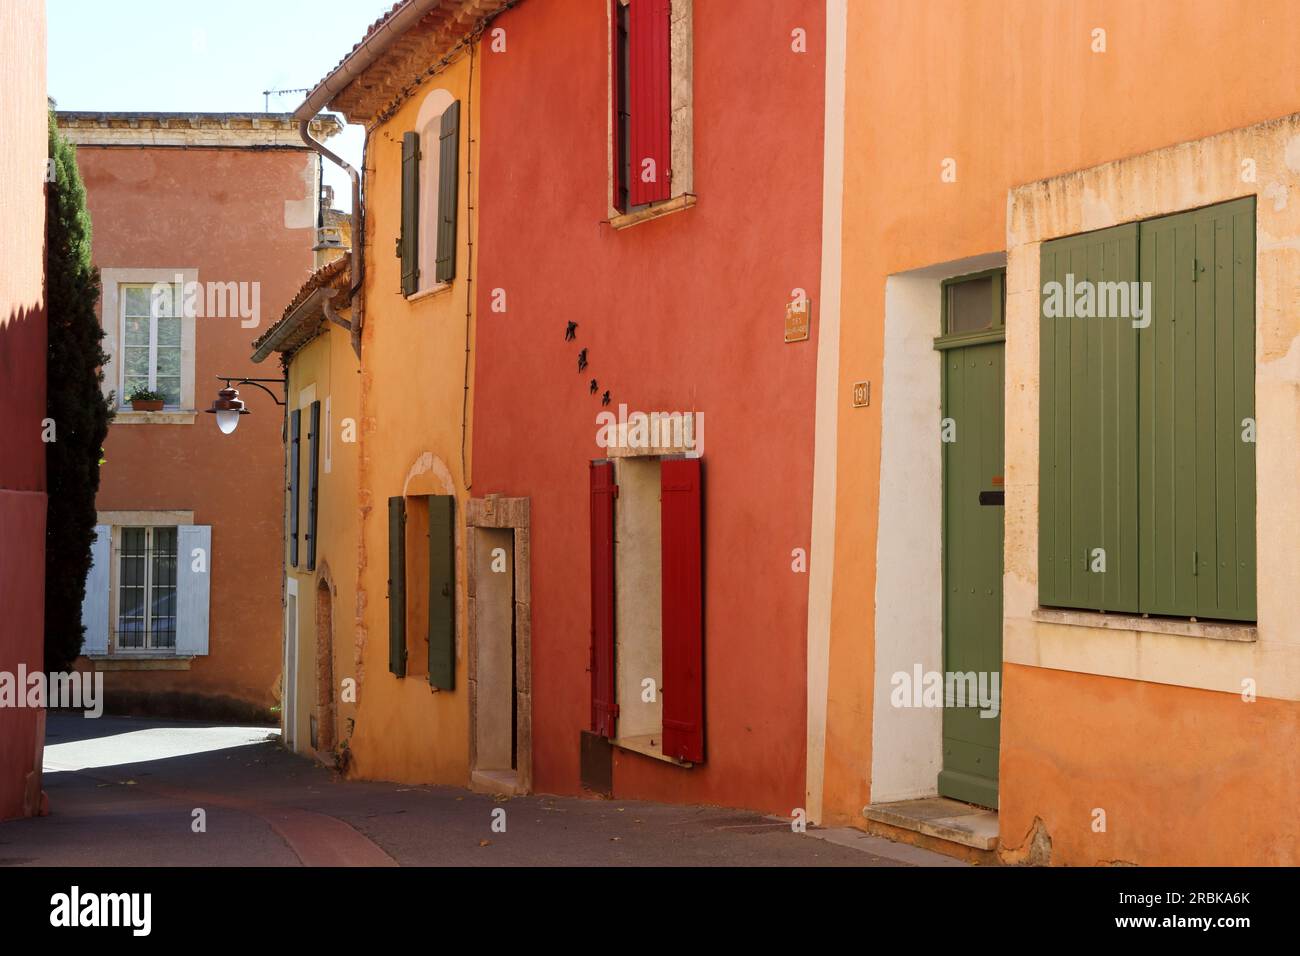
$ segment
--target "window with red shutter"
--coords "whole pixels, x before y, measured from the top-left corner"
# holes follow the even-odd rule
[[[694,764],[704,760],[702,537],[702,476],[700,459],[629,456],[590,464],[592,628],[591,632],[592,730],[623,749],[675,763]]]
[[[611,0],[612,45],[614,59],[612,101],[614,105],[614,204],[621,212],[671,197],[671,79],[672,63],[670,19],[672,0]]]
[[[614,500],[617,492],[613,462],[596,460],[590,465],[591,623],[590,669],[591,673],[591,727],[593,732],[611,739],[615,733],[616,705],[614,643],[615,584],[614,571]]]
[[[668,757],[695,763],[704,761],[703,705],[702,475],[700,458],[664,459],[661,463],[662,647],[663,753]]]
[[[629,75],[627,67],[628,61],[628,6],[621,0],[609,0],[611,7],[611,27],[612,85],[611,94],[612,114],[613,162],[612,177],[613,193],[612,202],[613,208],[621,212],[628,210],[628,115],[627,108]]]

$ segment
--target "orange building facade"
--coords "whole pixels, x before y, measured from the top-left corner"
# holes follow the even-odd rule
[[[808,680],[810,817],[924,841],[940,836],[1003,861],[1063,864],[1296,864],[1300,835],[1289,809],[1300,790],[1300,644],[1297,548],[1296,288],[1297,54],[1276,42],[1300,25],[1293,4],[966,3],[864,4],[828,3],[827,164],[843,200],[829,203],[825,300],[840,306],[823,324],[813,540]],[[944,672],[971,638],[976,573],[960,564],[970,554],[989,572],[977,588],[995,617],[986,648],[1001,679],[1000,733],[958,728],[944,706],[918,707],[900,690],[915,673]],[[1131,280],[1151,311],[1110,319],[1084,308],[1063,318],[1050,303],[1053,280]],[[945,809],[933,801],[961,791],[962,775],[982,778],[986,795]],[[985,428],[995,452],[968,479],[959,468]],[[960,289],[980,290],[983,313],[964,326]],[[959,390],[986,366],[992,385],[975,404]],[[1209,64],[1252,63],[1230,82]],[[853,403],[854,384],[870,382],[871,404]],[[1198,25],[1194,32],[1167,30],[1169,15]],[[971,279],[993,283],[993,302]]]
[[[422,3],[381,19],[351,53],[314,91],[298,116],[306,122],[325,106],[366,127],[365,164],[358,174],[365,204],[351,216],[352,255],[321,270],[300,289],[280,320],[253,345],[256,362],[278,353],[288,372],[291,421],[287,470],[301,493],[286,504],[286,680],[292,687],[282,722],[287,745],[359,778],[464,785],[471,781],[470,583],[466,544],[473,371],[468,359],[475,328],[471,231],[475,207],[480,51],[463,4]],[[440,64],[419,83],[406,85],[415,63]],[[464,4],[488,15],[498,4]],[[293,416],[300,422],[294,444]]]

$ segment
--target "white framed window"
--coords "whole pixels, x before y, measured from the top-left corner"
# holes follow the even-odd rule
[[[102,299],[100,320],[105,333],[103,348],[108,355],[103,382],[104,395],[112,394],[118,413],[114,424],[130,424],[144,422],[193,423],[195,406],[196,310],[185,308],[185,296],[176,292],[178,285],[182,293],[198,281],[197,268],[101,268]],[[164,412],[134,413],[128,400],[131,391],[139,386],[165,394]],[[160,292],[171,290],[172,294],[153,294],[156,286]]]
[[[192,511],[99,511],[81,617],[85,632],[82,653],[89,657],[116,656],[127,658],[191,657],[209,654],[210,582],[212,526],[192,524]]]
[[[120,403],[125,405],[138,390],[146,389],[164,395],[164,408],[179,408],[181,404],[181,385],[183,304],[182,287],[177,285],[150,285],[133,283],[121,285],[119,298],[121,313]]]
[[[448,284],[437,282],[436,271],[440,185],[440,152],[439,147],[442,116],[455,100],[452,94],[444,89],[433,89],[424,99],[417,117],[416,130],[420,137],[419,192],[420,198],[418,259],[419,265],[418,288],[419,293],[433,291],[444,287]]]
[[[174,650],[176,646],[177,624],[177,526],[125,527],[120,529],[120,545],[118,553],[116,636],[118,650]]]

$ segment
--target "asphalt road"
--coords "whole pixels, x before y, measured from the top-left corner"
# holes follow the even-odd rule
[[[0,824],[0,865],[17,866],[663,866],[790,866],[877,867],[960,864],[944,856],[849,830],[812,830],[805,834],[792,833],[788,822],[736,810],[541,795],[505,798],[454,788],[343,780],[332,772],[280,748],[275,729],[106,716],[92,721],[75,715],[50,714],[47,730],[45,788],[50,800],[50,816]]]

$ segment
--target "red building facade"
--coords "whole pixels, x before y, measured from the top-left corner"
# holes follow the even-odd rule
[[[45,446],[41,438],[46,409],[46,319],[44,278],[45,178],[48,147],[46,81],[45,11],[43,2],[7,3],[0,4],[0,136],[0,209],[4,209],[4,228],[0,230],[0,673],[37,672],[43,670],[44,570],[46,499]],[[40,772],[44,735],[44,711],[36,708],[0,706],[0,820],[34,814],[40,808]]]
[[[820,257],[825,10],[799,1],[730,5],[671,0],[588,0],[582,3],[520,5],[493,20],[482,54],[481,151],[472,156],[481,199],[475,239],[478,315],[474,362],[471,517],[493,511],[493,497],[528,500],[531,592],[513,599],[529,606],[530,657],[516,660],[515,680],[529,711],[513,716],[531,735],[533,783],[539,791],[567,793],[587,788],[624,797],[751,807],[787,814],[803,805],[805,777],[805,648],[817,322]]]

